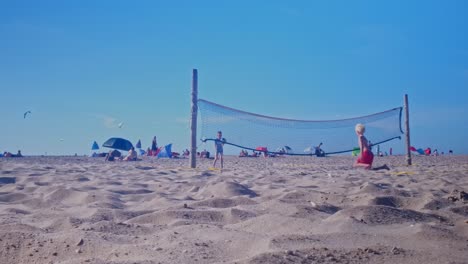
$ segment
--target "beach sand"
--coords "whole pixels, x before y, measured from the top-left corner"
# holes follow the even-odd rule
[[[0,158],[0,263],[263,263],[468,263],[468,193],[468,156],[413,157],[414,166],[405,166],[405,156],[375,157],[375,165],[389,164],[390,171],[369,171],[352,168],[354,157],[335,156],[326,158],[304,157],[250,158],[226,157],[224,171],[210,170],[212,160],[199,160],[198,169],[189,169],[187,159],[154,159],[145,157],[141,162],[104,162],[102,158],[68,157],[31,157],[12,159]]]

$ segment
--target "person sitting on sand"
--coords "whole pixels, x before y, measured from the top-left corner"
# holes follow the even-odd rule
[[[239,153],[239,157],[248,157],[248,154],[246,150],[241,150],[240,155]]]
[[[370,149],[370,145],[368,140],[367,139],[364,135],[365,131],[365,126],[362,124],[357,124],[355,127],[355,131],[357,135],[358,139],[358,143],[360,148],[360,153],[356,162],[353,167],[360,167],[366,169],[371,169],[374,157],[373,153]],[[372,169],[374,170],[385,169],[389,170],[388,166],[386,164],[380,167]]]
[[[114,154],[113,156],[113,152],[112,150],[106,155],[105,160],[106,161],[114,161],[115,159]]]
[[[112,150],[106,155],[105,160],[108,161],[113,161],[117,158],[121,157],[121,153],[117,150]]]
[[[184,157],[188,157],[190,155],[190,151],[187,149],[183,152],[183,155]]]
[[[325,153],[321,148],[322,144],[323,145],[322,141],[318,146],[315,147],[315,153],[316,157],[325,157]]]
[[[148,147],[146,151],[146,155],[148,156],[152,156],[152,150]]]
[[[200,158],[206,158],[207,150],[205,149],[201,152],[200,153]]]
[[[129,151],[127,156],[122,160],[127,161],[136,161],[137,159],[137,153],[134,148],[133,146]]]
[[[21,150],[18,150],[17,154],[13,156],[18,157],[23,157],[22,152],[21,154]]]

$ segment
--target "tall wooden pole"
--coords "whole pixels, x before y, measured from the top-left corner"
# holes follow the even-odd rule
[[[410,145],[411,147],[410,141],[410,137],[409,118],[409,111],[408,96],[409,95],[405,94],[404,99],[405,119],[406,140],[406,151],[407,151],[406,155],[407,165],[411,165],[412,163],[411,152]]]
[[[192,76],[191,102],[191,126],[190,124],[191,132],[191,144],[190,163],[190,167],[192,168],[196,168],[196,161],[197,143],[197,139],[196,141],[197,135],[197,112],[198,108],[197,104],[198,96],[198,73],[197,69],[193,69]]]

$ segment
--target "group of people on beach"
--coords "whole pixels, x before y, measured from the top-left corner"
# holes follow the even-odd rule
[[[128,152],[126,156],[124,158],[122,155],[120,151],[114,149],[114,150],[109,151],[105,157],[105,160],[108,161],[122,160],[123,161],[136,161],[137,159],[137,152],[136,152],[134,147],[132,147]]]
[[[0,152],[0,157],[23,157],[22,152],[21,154],[21,150],[18,150],[17,154],[14,154],[10,152],[6,151],[2,154]]]
[[[134,147],[132,146],[125,157],[123,157],[121,152],[115,149],[110,151],[106,154],[105,155],[105,160],[108,161],[114,161],[118,160],[127,161],[137,161],[138,159],[138,154]],[[159,153],[157,153],[158,148],[157,145],[157,139],[155,135],[152,141],[152,145],[150,149],[149,147],[146,152],[146,155],[151,156],[155,156]]]
[[[239,157],[257,157],[261,155],[255,151],[252,151],[252,154],[249,154],[248,151],[243,149],[239,154]]]
[[[365,131],[365,127],[362,123],[355,126],[355,132],[357,136],[359,148],[360,151],[356,161],[352,167],[376,170],[384,169],[389,170],[389,167],[385,164],[379,167],[372,168],[374,157],[374,155],[371,149],[371,143],[364,135]],[[214,145],[215,153],[213,159],[213,167],[215,167],[219,159],[220,162],[221,171],[224,167],[223,152],[223,148],[226,141],[222,136],[222,131],[218,131],[216,139],[214,139]],[[112,161],[116,160],[131,161],[137,160],[137,153],[133,146],[129,151],[127,156],[122,157],[120,152],[115,149],[106,154],[106,161]],[[158,150],[156,136],[153,139],[151,147],[146,150],[146,155],[151,156],[157,156]],[[315,151],[314,154],[318,157],[323,157],[327,154],[321,149],[322,144],[321,142],[318,146],[314,147]],[[245,150],[241,150],[239,157],[257,157],[261,155],[254,151],[251,155]],[[210,153],[206,149],[201,152],[197,152],[197,156],[201,158],[210,158]],[[183,153],[182,157],[188,157],[190,153],[187,148]],[[19,150],[16,156],[21,156],[21,152]],[[265,151],[264,156],[268,155]],[[11,156],[10,152],[9,156]]]
[[[355,127],[355,132],[357,136],[360,153],[353,167],[358,168],[370,169],[375,170],[379,170],[383,169],[387,170],[391,169],[385,164],[381,166],[372,168],[372,164],[374,159],[374,155],[371,149],[371,145],[369,140],[364,136],[365,130],[365,126],[362,124],[357,124]],[[213,167],[216,167],[217,160],[220,160],[221,169],[223,169],[223,148],[225,141],[222,137],[222,132],[218,130],[217,137],[214,141],[215,155],[213,163]],[[321,157],[325,156],[325,152],[321,151],[322,142],[315,149],[315,154],[317,157]],[[248,156],[247,151],[242,150],[239,156],[244,157]]]

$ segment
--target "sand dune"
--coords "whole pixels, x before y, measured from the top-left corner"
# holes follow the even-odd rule
[[[105,162],[101,159],[78,157],[29,157],[18,159],[0,159],[0,263],[245,263],[468,263],[468,156],[415,157],[413,166],[405,166],[404,156],[376,157],[376,167],[385,163],[391,167],[391,171],[368,171],[351,169],[354,158],[339,156],[323,158],[305,157],[253,158],[247,159],[227,156],[224,171],[210,169],[211,160],[199,160],[198,169],[189,169],[187,159],[154,159],[145,157],[139,162]]]

